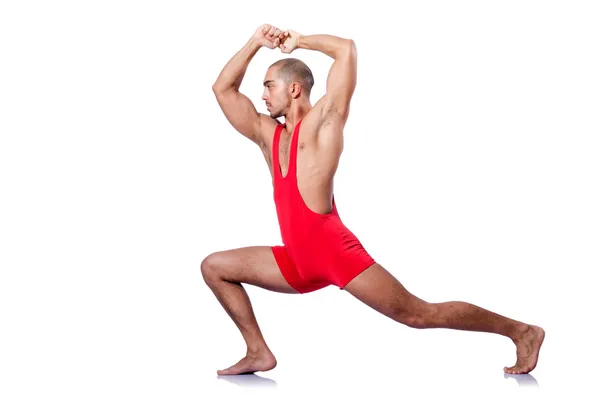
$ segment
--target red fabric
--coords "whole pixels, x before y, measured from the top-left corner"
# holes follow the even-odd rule
[[[320,214],[313,211],[306,205],[299,192],[296,176],[298,140],[302,120],[300,120],[293,131],[288,171],[285,178],[281,174],[279,159],[279,147],[280,137],[284,124],[276,126],[273,144],[274,197],[283,245],[272,247],[273,253],[284,277],[292,287],[301,293],[310,292],[331,285],[336,285],[341,289],[356,276],[376,262],[363,247],[358,239],[342,222],[337,210],[334,197],[332,197],[332,211],[327,214]]]

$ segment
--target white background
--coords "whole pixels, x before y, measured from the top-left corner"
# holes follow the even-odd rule
[[[600,264],[599,114],[600,100],[599,14],[592,1],[442,1],[349,3],[338,1],[269,2],[121,1],[2,1],[0,12],[0,394],[4,396],[54,395],[87,396],[347,395],[354,392],[381,395],[418,395],[436,392],[482,395],[519,393],[519,383],[538,383],[527,394],[559,394],[596,387],[598,302],[596,269]],[[462,300],[546,329],[546,339],[532,377],[504,378],[502,368],[515,360],[514,344],[500,335],[440,329],[416,330],[392,321],[333,286],[305,295],[285,295],[246,286],[260,325],[279,366],[250,382],[219,380],[215,371],[237,362],[246,351],[241,335],[202,279],[199,264],[211,252],[244,246],[281,244],[268,168],[258,147],[230,127],[210,89],[224,65],[264,22],[305,34],[331,34],[355,40],[358,51],[358,81],[345,134],[345,148],[335,181],[336,202],[344,223],[356,234],[370,254],[416,295],[431,302]],[[281,57],[298,57],[314,71],[313,105],[324,93],[331,57],[304,48],[287,55],[263,47],[250,64],[241,88],[261,113],[267,111],[260,94],[267,67]]]

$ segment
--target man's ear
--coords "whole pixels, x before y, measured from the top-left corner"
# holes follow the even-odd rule
[[[294,99],[298,98],[300,96],[302,88],[301,85],[295,82],[293,83],[292,84],[292,89],[291,94]]]

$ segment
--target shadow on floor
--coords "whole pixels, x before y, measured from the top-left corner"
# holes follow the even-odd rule
[[[216,378],[225,380],[229,382],[245,388],[249,387],[256,388],[276,388],[277,384],[275,380],[259,376],[255,374],[241,374],[239,375],[218,375]]]
[[[532,375],[528,374],[510,374],[504,373],[504,378],[506,379],[510,378],[515,379],[519,387],[539,387],[539,385],[537,381]]]

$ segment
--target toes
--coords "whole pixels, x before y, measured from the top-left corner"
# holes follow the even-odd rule
[[[218,370],[217,373],[219,375],[231,375],[246,374],[255,372],[255,370],[252,370],[246,366],[238,365],[237,364],[233,366],[223,370]]]
[[[518,374],[523,373],[522,369],[521,369],[516,366],[512,366],[514,367],[504,367],[504,372],[510,374]]]
[[[227,375],[231,373],[232,371],[232,367],[222,370],[218,370],[217,373],[219,375]]]
[[[533,368],[526,366],[522,366],[514,365],[516,366],[508,367],[504,367],[504,372],[510,374],[525,374],[530,372]]]

